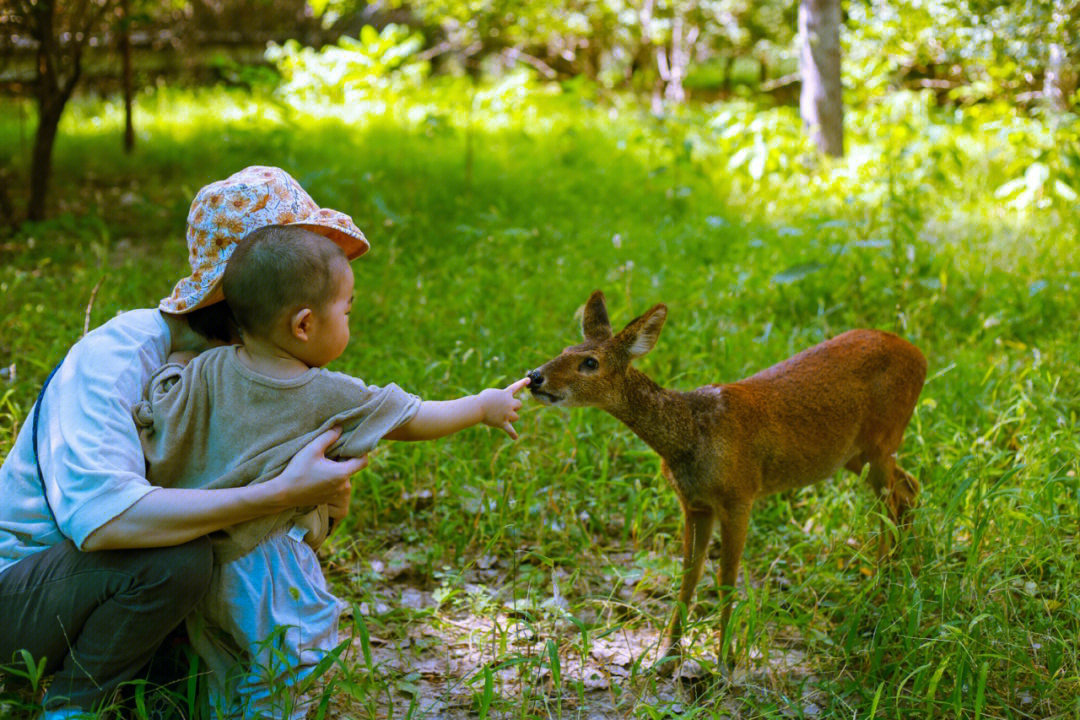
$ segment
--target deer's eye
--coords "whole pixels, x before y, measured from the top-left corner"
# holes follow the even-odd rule
[[[583,369],[593,371],[598,369],[599,365],[598,361],[592,357],[586,357],[582,362],[579,369]]]

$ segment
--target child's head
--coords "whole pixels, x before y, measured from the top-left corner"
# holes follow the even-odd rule
[[[294,178],[278,167],[252,166],[202,188],[192,202],[187,223],[187,243],[192,274],[178,281],[171,295],[161,300],[158,309],[171,314],[183,314],[193,319],[192,327],[199,331],[204,326],[227,334],[221,306],[210,309],[223,299],[221,279],[227,262],[239,240],[257,228],[273,225],[283,225],[305,229],[330,239],[342,248],[350,260],[366,252],[369,246],[363,234],[348,216],[335,210],[320,208]]]
[[[354,279],[346,255],[340,247],[328,238],[297,226],[274,225],[255,230],[238,243],[227,264],[223,278],[224,295],[245,340],[257,339],[269,341],[310,366],[321,367],[341,355],[349,340],[348,315],[351,309]]]

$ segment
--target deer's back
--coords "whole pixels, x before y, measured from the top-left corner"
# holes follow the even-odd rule
[[[700,389],[701,395],[713,398],[715,419],[709,423],[732,449],[723,464],[757,476],[758,496],[818,481],[857,457],[868,459],[883,448],[893,453],[912,412],[926,375],[926,359],[916,347],[893,334],[875,330],[852,330],[808,349],[780,363],[737,382]]]
[[[842,395],[850,402],[863,393],[869,399],[891,400],[894,392],[905,389],[917,396],[926,375],[926,359],[918,348],[894,334],[878,330],[858,329],[849,331],[818,344],[736,383],[763,395],[786,396],[801,395],[828,405],[830,396]]]

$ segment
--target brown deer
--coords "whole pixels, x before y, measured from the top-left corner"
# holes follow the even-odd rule
[[[598,290],[589,297],[583,316],[584,343],[574,345],[529,374],[531,394],[545,404],[563,407],[589,406],[602,408],[624,423],[661,456],[663,472],[678,495],[685,517],[681,587],[670,626],[666,656],[679,655],[683,614],[689,612],[716,522],[720,525],[721,653],[722,658],[738,566],[744,547],[751,508],[757,498],[821,481],[843,467],[857,474],[869,463],[867,480],[897,528],[905,527],[920,488],[916,479],[896,466],[895,455],[925,379],[927,363],[919,349],[891,333],[867,329],[852,330],[803,351],[778,364],[734,383],[709,385],[687,392],[664,389],[630,364],[634,359],[648,353],[655,345],[667,315],[666,305],[658,304],[613,335],[602,294]],[[889,549],[889,534],[883,526],[878,553],[879,562]]]

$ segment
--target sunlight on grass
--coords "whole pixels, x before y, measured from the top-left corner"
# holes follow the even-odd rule
[[[57,219],[26,228],[0,249],[0,366],[17,365],[16,382],[0,381],[0,455],[7,452],[47,371],[81,332],[88,309],[93,326],[120,310],[153,305],[184,271],[183,222],[194,190],[247,164],[278,164],[292,172],[320,203],[350,212],[372,241],[372,253],[358,261],[354,342],[334,368],[437,399],[509,382],[580,337],[575,313],[592,289],[604,289],[617,327],[658,301],[671,312],[659,346],[639,365],[660,383],[680,389],[737,379],[847,328],[867,325],[897,331],[923,348],[930,374],[900,454],[924,488],[912,538],[904,538],[896,562],[874,574],[877,521],[870,493],[850,476],[764,500],[753,515],[735,613],[741,674],[729,686],[712,673],[719,613],[714,580],[702,581],[688,654],[705,672],[676,684],[645,674],[631,653],[659,640],[674,596],[681,514],[653,453],[612,418],[592,409],[567,413],[526,404],[517,444],[482,429],[422,447],[386,444],[355,482],[354,508],[326,554],[335,590],[355,605],[353,644],[330,674],[327,708],[357,717],[456,717],[589,717],[712,717],[962,717],[1064,717],[1079,712],[1080,544],[1078,289],[1078,210],[1038,185],[1026,204],[995,192],[1039,161],[1059,180],[1076,171],[1058,150],[1076,131],[990,106],[943,112],[918,95],[851,112],[849,157],[829,164],[810,152],[794,113],[730,103],[658,118],[627,99],[583,97],[529,84],[471,88],[458,81],[362,106],[295,109],[266,98],[222,90],[156,91],[139,96],[139,150],[130,159],[120,152],[121,111],[116,103],[78,102],[64,122],[56,159]],[[0,113],[0,149],[25,168],[16,118]]]

